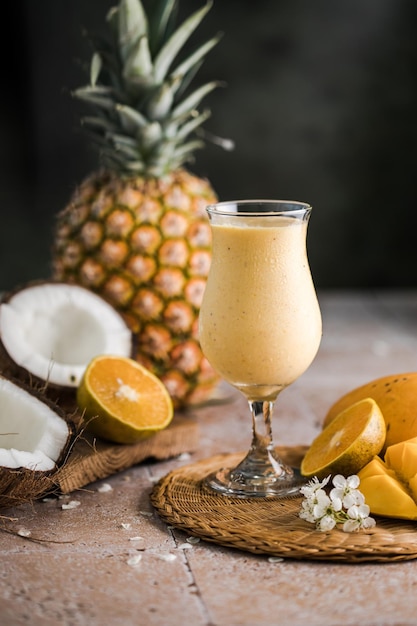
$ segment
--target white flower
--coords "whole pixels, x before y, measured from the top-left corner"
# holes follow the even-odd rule
[[[352,505],[347,511],[348,515],[353,519],[364,519],[369,516],[370,510],[369,506],[365,504],[360,504],[362,505]]]
[[[315,494],[315,492],[321,489],[326,486],[330,479],[330,475],[320,482],[316,476],[300,489],[301,493],[307,497]]]
[[[330,499],[325,492],[325,491],[320,489],[315,493],[316,497],[314,503],[313,509],[313,513],[316,518],[320,518],[324,516],[328,510],[331,503]]]
[[[310,503],[308,500],[304,500],[301,506],[301,510],[299,514],[300,518],[304,519],[309,522],[314,523],[315,523],[316,519],[314,516],[312,508]]]
[[[352,506],[356,505],[360,505],[364,503],[364,496],[360,491],[356,490],[360,483],[359,477],[355,475],[346,478],[341,475],[336,475],[333,480],[334,487],[330,493],[330,497],[335,503],[340,500],[344,508],[348,509]]]
[[[345,532],[352,532],[364,528],[371,528],[375,526],[375,520],[369,516],[370,510],[369,506],[365,504],[365,499],[363,495],[357,488],[361,482],[357,475],[346,477],[339,474],[332,479],[333,486],[328,496],[324,488],[330,480],[330,476],[321,481],[316,477],[300,489],[305,498],[301,505],[299,516],[309,522],[316,524],[316,528],[324,532],[331,530],[339,524]]]

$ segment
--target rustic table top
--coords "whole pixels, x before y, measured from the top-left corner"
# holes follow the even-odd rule
[[[198,421],[198,445],[195,450],[164,462],[145,462],[61,497],[4,510],[0,535],[1,574],[0,579],[0,621],[1,625],[84,626],[256,626],[291,625],[329,626],[361,624],[382,626],[415,624],[415,591],[417,583],[417,560],[387,563],[343,563],[293,559],[273,560],[265,556],[196,540],[162,521],[149,500],[155,482],[173,470],[223,452],[235,452],[247,449],[250,442],[250,420],[245,400],[226,386],[229,402],[193,410],[191,418]],[[283,392],[277,404],[273,425],[276,443],[291,446],[310,443],[319,430],[327,409],[341,395],[356,386],[383,375],[417,371],[417,292],[327,292],[319,294],[323,317],[323,340],[317,357],[310,369],[291,387]]]

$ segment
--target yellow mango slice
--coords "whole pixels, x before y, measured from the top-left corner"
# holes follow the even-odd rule
[[[417,506],[413,499],[407,492],[405,488],[398,481],[388,474],[379,474],[361,479],[360,490],[364,496],[366,502],[370,508],[372,514],[390,517],[406,519],[417,519]]]
[[[381,458],[379,456],[375,456],[371,461],[362,468],[358,474],[362,482],[366,478],[370,476],[380,475],[384,475],[389,474],[395,477],[395,473],[388,469]]]
[[[387,466],[392,469],[397,473],[401,480],[408,482],[417,472],[417,442],[413,439],[395,444],[387,448],[384,459]]]
[[[360,479],[360,490],[363,494],[372,514],[405,519],[417,519],[417,436],[409,440],[398,443],[388,447],[385,454],[384,461],[379,457],[375,457],[357,473]]]

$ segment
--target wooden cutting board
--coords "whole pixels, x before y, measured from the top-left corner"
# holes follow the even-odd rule
[[[96,480],[106,478],[118,472],[126,469],[147,459],[164,460],[175,457],[182,453],[194,451],[198,445],[199,432],[196,418],[176,414],[170,426],[164,430],[143,441],[130,445],[118,445],[94,438],[87,433],[80,436],[71,452],[68,460],[62,468],[54,475],[54,481],[62,493],[68,493],[86,486]]]

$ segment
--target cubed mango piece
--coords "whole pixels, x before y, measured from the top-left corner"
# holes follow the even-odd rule
[[[417,506],[413,499],[399,481],[387,474],[377,474],[379,475],[369,476],[361,481],[360,489],[364,496],[365,500],[373,514],[391,517],[409,519],[417,519]]]
[[[373,459],[360,470],[359,475],[361,482],[369,476],[381,475],[385,475],[388,473],[388,469],[383,460],[379,456],[375,456]]]
[[[414,444],[415,438],[395,444],[387,448],[384,458],[386,465],[390,468],[394,470],[403,481],[407,481],[417,473],[417,440]]]
[[[405,519],[417,519],[417,437],[394,444],[388,447],[383,460],[379,457],[374,457],[358,474],[360,481],[360,489],[363,494],[372,514]]]

